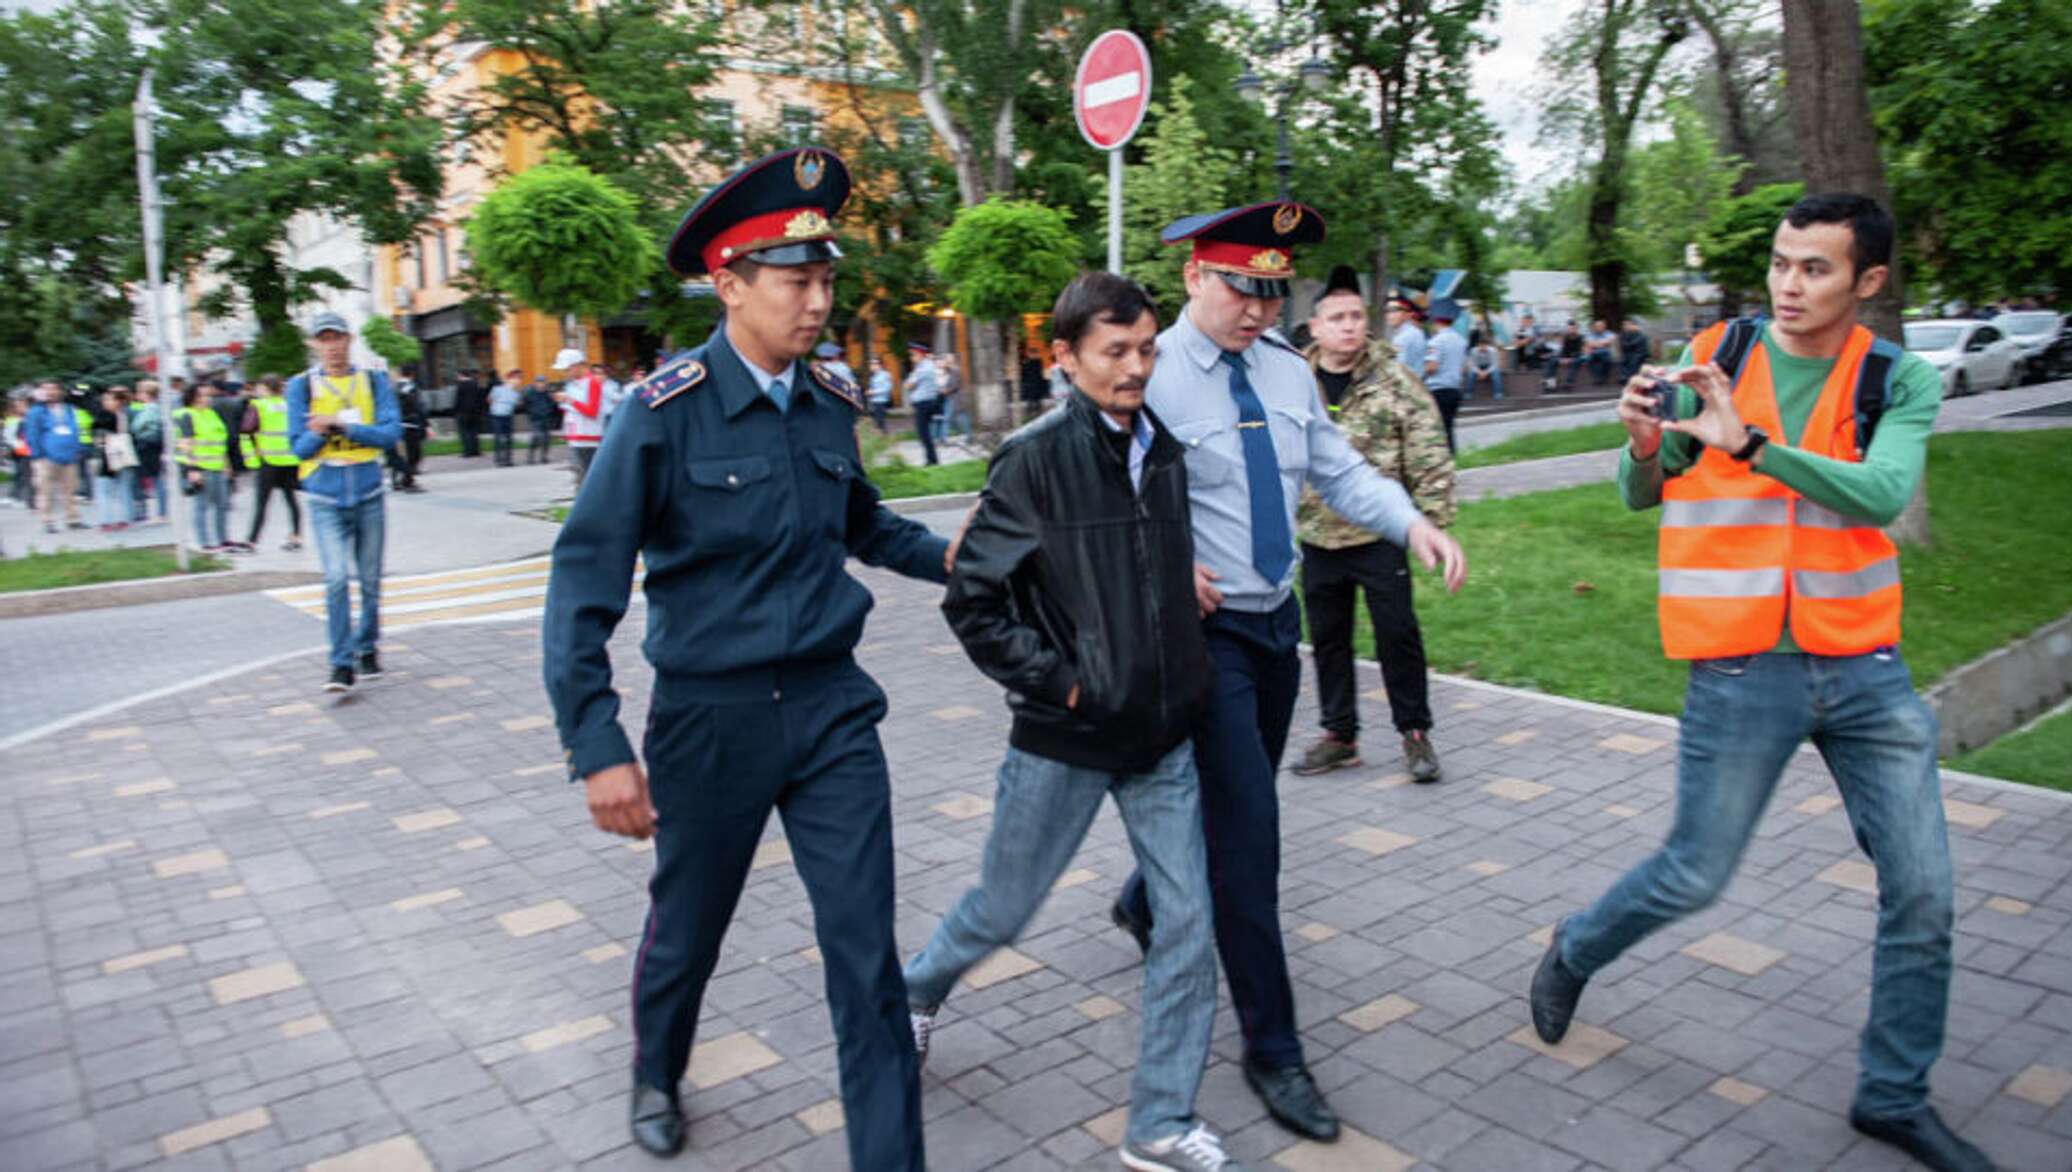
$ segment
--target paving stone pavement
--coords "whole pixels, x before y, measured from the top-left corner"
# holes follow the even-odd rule
[[[690,1077],[691,1150],[659,1166],[626,1143],[627,981],[652,855],[595,831],[566,781],[539,685],[537,628],[513,622],[412,629],[385,648],[390,677],[340,700],[304,698],[318,658],[283,662],[30,742],[8,754],[0,806],[0,1169],[773,1169],[817,1172],[844,1166],[833,1044],[807,903],[773,822],[709,992]],[[1386,760],[1316,779],[1283,778],[1284,919],[1309,1057],[1350,1131],[1335,1148],[1292,1143],[1241,1085],[1236,1028],[1226,1003],[1198,1107],[1252,1166],[1306,1172],[1406,1169],[1889,1169],[1902,1162],[1846,1128],[1858,1029],[1866,1009],[1874,899],[1829,780],[1810,756],[1793,765],[1739,875],[1720,905],[1644,943],[1591,987],[1571,1041],[1551,1051],[1530,1041],[1522,992],[1550,925],[1652,849],[1669,819],[1673,724],[1464,682],[1437,683],[1445,784],[1414,787]],[[924,1080],[930,1167],[944,1170],[1112,1167],[1138,1025],[1140,965],[1103,911],[1131,861],[1117,819],[1107,811],[1028,935],[948,1001]],[[1956,981],[1936,1103],[2008,1168],[2062,1171],[2072,1157],[2072,803],[2040,793],[1952,778],[1948,787],[1959,884]],[[937,613],[938,589],[860,570],[881,601],[859,654],[892,698],[884,734],[895,784],[900,941],[912,951],[976,872],[1007,722],[997,689],[970,668]],[[613,645],[633,729],[645,718],[638,608]]]

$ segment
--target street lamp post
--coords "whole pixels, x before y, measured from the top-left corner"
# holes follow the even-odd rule
[[[1292,174],[1294,169],[1290,130],[1290,113],[1295,100],[1303,94],[1323,91],[1330,81],[1330,67],[1312,50],[1311,55],[1299,66],[1294,77],[1271,85],[1249,66],[1234,82],[1235,91],[1246,101],[1263,105],[1272,97],[1277,129],[1277,150],[1274,162],[1278,198],[1284,202],[1292,199]],[[1276,39],[1263,47],[1268,58],[1276,57],[1294,46],[1296,41]],[[1285,299],[1281,308],[1281,325],[1284,333],[1290,329],[1292,305]]]

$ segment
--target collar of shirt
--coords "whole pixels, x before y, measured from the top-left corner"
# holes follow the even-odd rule
[[[1185,307],[1172,327],[1183,353],[1203,372],[1213,371],[1222,360],[1225,351],[1193,322],[1190,311]],[[1259,363],[1255,351],[1260,343],[1256,341],[1237,353],[1249,372],[1257,372]]]
[[[1143,466],[1153,441],[1153,436],[1144,412],[1140,410],[1132,415],[1132,439],[1128,455],[1128,469],[1133,489],[1140,488]],[[1108,413],[1096,408],[1095,415],[1110,433],[1121,433],[1123,429]]]
[[[793,395],[804,388],[795,362],[783,374],[775,374],[761,369],[740,355],[732,346],[723,324],[707,347],[706,364],[713,374],[713,385],[721,398],[725,415],[729,418],[735,417],[759,399],[766,399],[782,408],[769,393],[769,387],[782,378]],[[727,369],[730,365],[743,371],[751,381],[728,377]],[[752,385],[755,391],[746,389]]]

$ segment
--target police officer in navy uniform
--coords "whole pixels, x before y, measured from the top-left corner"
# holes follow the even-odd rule
[[[835,218],[851,187],[845,163],[830,151],[807,147],[767,156],[724,180],[687,214],[667,248],[670,267],[683,276],[709,273],[725,316],[711,338],[646,378],[609,432],[556,542],[544,623],[545,679],[572,776],[583,781],[594,822],[611,833],[657,840],[649,912],[633,973],[634,1073],[630,1123],[635,1142],[654,1155],[674,1154],[686,1139],[677,1085],[685,1071],[703,993],[770,811],[777,810],[812,905],[835,1032],[850,1161],[861,1172],[924,1168],[917,1067],[895,939],[888,772],[876,726],[886,712],[885,695],[852,658],[873,599],[844,569],[847,556],[931,582],[946,582],[950,544],[883,508],[860,466],[853,427],[865,401],[854,384],[805,363],[832,304]],[[626,609],[637,556],[646,564],[646,655],[656,672],[640,763],[620,724],[606,643]]]
[[[1244,1039],[1244,1077],[1278,1123],[1314,1141],[1336,1140],[1340,1125],[1308,1072],[1299,1036],[1279,920],[1279,813],[1276,779],[1300,685],[1300,610],[1293,596],[1297,499],[1307,483],[1341,516],[1407,550],[1428,568],[1443,565],[1448,589],[1458,588],[1466,567],[1459,545],[1421,516],[1403,486],[1380,475],[1333,424],[1306,358],[1271,328],[1293,275],[1292,248],[1324,238],[1322,216],[1298,202],[1275,202],[1186,217],[1163,230],[1164,242],[1192,246],[1184,272],[1189,301],[1158,340],[1158,360],[1145,390],[1146,403],[1185,449],[1198,593],[1212,666],[1212,694],[1194,730],[1217,944]],[[1149,939],[1152,912],[1141,876],[1132,875],[1111,914],[1143,946]]]

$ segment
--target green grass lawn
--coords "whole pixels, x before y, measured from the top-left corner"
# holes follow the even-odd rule
[[[1611,422],[1520,435],[1460,454],[1456,462],[1458,468],[1467,469],[1578,454],[1615,448],[1626,440],[1626,431],[1622,424]]]
[[[1628,512],[1609,483],[1463,505],[1456,531],[1470,556],[1470,580],[1458,596],[1446,597],[1431,574],[1418,570],[1419,610],[1433,669],[1595,701],[1673,715],[1681,706],[1686,668],[1661,657],[1655,617],[1655,514]],[[1936,547],[1901,552],[1906,599],[1903,648],[1918,687],[2072,609],[2072,545],[2054,520],[2072,516],[2072,432],[1937,435],[1931,443],[1928,477]],[[1357,625],[1360,655],[1372,655],[1365,617]]]
[[[2041,721],[2025,731],[2001,739],[1983,748],[1952,759],[1948,764],[1958,769],[2072,792],[2072,712],[2064,712]]]
[[[982,459],[969,459],[930,466],[913,466],[900,463],[870,467],[868,475],[885,500],[955,493],[977,492],[984,484],[987,462]]]
[[[136,548],[34,554],[0,562],[0,593],[6,593],[158,577],[179,573],[174,554],[169,548]],[[196,554],[190,556],[190,574],[228,569],[222,560]]]

